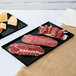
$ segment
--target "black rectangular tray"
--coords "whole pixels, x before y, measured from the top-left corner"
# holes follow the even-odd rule
[[[1,39],[17,31],[27,26],[27,24],[18,19],[17,20],[17,26],[14,26],[7,24],[7,22],[3,22],[6,23],[6,29],[5,31],[4,29],[2,33],[0,33],[0,38]],[[12,16],[11,14],[7,13],[8,19]]]
[[[44,54],[40,56],[25,56],[27,55],[23,56],[12,54],[8,51],[8,46],[12,44],[13,43],[23,43],[21,40],[21,38],[25,35],[23,35],[12,41],[2,46],[2,48],[6,50],[8,52],[19,60],[27,66],[28,66],[43,56],[54,49],[62,44],[74,36],[72,33],[69,32],[67,33],[68,37],[66,40],[61,40],[55,39],[58,41],[58,45],[56,47],[52,47],[40,46],[45,50],[45,54]],[[33,30],[25,34],[26,36],[26,34],[30,34],[40,36],[42,35],[37,34],[38,32],[38,28],[40,27],[38,27]],[[43,24],[43,26],[47,24],[48,26],[53,25],[51,26],[58,27],[59,29],[63,29],[50,22],[46,22],[48,23]]]

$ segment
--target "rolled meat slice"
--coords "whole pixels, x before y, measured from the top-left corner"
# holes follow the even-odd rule
[[[51,33],[50,36],[55,37],[56,33],[57,34],[59,30],[60,29],[56,27],[52,27]]]
[[[56,34],[55,38],[60,39],[63,37],[65,30],[58,30],[60,31]]]
[[[14,54],[23,55],[27,55],[38,56],[44,54],[44,49],[43,48],[39,46],[26,44],[20,43],[15,43],[11,44],[8,48],[8,51]]]
[[[45,46],[54,47],[59,43],[57,41],[51,38],[46,37],[42,36],[33,36],[29,34],[24,36],[23,35],[22,42],[30,44],[42,45]]]

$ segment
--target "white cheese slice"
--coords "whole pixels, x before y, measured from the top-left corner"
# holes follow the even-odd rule
[[[6,29],[6,24],[4,23],[0,23],[0,28],[5,29]]]
[[[8,21],[8,24],[15,26],[17,26],[17,18],[13,16],[11,16]]]
[[[0,22],[6,22],[8,18],[7,17],[7,12],[3,12],[0,16]]]

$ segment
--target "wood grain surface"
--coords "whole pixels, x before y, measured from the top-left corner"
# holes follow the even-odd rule
[[[69,40],[65,42],[65,43],[58,47],[54,50],[49,53],[41,58],[37,61],[28,67],[24,66],[22,67],[16,75],[17,76],[76,76],[76,28],[74,27],[73,27],[66,25],[62,24],[61,27],[73,33],[75,36]]]

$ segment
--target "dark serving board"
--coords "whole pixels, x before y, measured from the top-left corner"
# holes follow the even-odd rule
[[[18,19],[17,20],[17,26],[14,26],[7,24],[7,22],[3,22],[6,23],[6,28],[7,27],[5,31],[4,29],[2,33],[0,33],[0,38],[1,39],[17,31],[27,26],[27,24]],[[7,13],[8,19],[12,16],[11,14]]]
[[[67,33],[68,37],[66,40],[61,40],[55,39],[58,41],[58,45],[56,47],[52,47],[40,46],[45,50],[45,54],[44,54],[40,56],[25,56],[27,55],[23,56],[12,54],[14,57],[15,57],[27,66],[28,66],[43,56],[54,49],[62,44],[74,36],[72,33],[69,32]],[[11,54],[9,51],[8,50],[8,46],[12,44],[13,43],[23,43],[21,40],[21,38],[25,35],[23,35],[14,40],[2,46],[3,50],[4,49]],[[39,36],[43,36],[36,33],[38,33],[38,28],[40,27],[37,27],[37,28],[25,34],[26,36],[26,34],[30,34]],[[43,24],[43,26],[47,24],[48,26],[53,25],[51,26],[58,27],[59,29],[63,29],[50,22],[46,22],[48,23]]]

